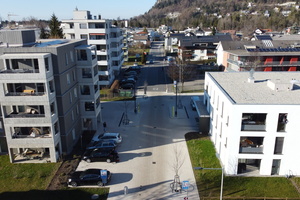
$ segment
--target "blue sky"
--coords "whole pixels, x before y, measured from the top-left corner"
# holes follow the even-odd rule
[[[60,20],[73,18],[73,11],[76,7],[80,10],[90,10],[92,15],[96,15],[100,14],[103,19],[116,19],[119,17],[122,19],[126,19],[143,14],[152,8],[157,0],[85,0],[51,0],[47,1],[39,0],[7,0],[3,2],[5,0],[1,0],[0,7],[0,17],[4,20],[8,20],[8,14],[13,14],[18,16],[11,16],[10,19],[13,20],[21,20],[25,18],[34,17],[38,19],[42,19],[49,20],[54,12],[57,17]]]

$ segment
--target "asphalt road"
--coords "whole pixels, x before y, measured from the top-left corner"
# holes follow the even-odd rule
[[[87,163],[83,160],[79,165],[77,170],[82,170],[88,168],[98,168],[110,170],[113,174],[112,179],[108,187],[110,187],[108,200],[131,199],[143,200],[172,199],[183,199],[188,195],[189,199],[200,199],[197,191],[194,175],[189,156],[184,136],[188,132],[198,131],[198,126],[195,118],[197,113],[192,110],[189,103],[191,93],[187,96],[180,95],[178,98],[183,106],[178,111],[177,117],[174,116],[175,94],[165,91],[169,84],[161,67],[163,63],[160,59],[160,51],[158,47],[157,55],[158,60],[154,59],[154,64],[143,67],[142,72],[139,78],[136,103],[138,112],[134,113],[134,107],[135,103],[133,101],[123,102],[106,102],[102,103],[102,118],[107,124],[107,132],[119,132],[123,138],[123,142],[117,147],[120,158],[120,163],[109,163],[101,162]],[[190,186],[188,192],[184,191],[180,192],[172,192],[171,186],[174,181],[174,175],[179,174],[180,182],[189,180]],[[143,87],[147,86],[146,95]],[[103,130],[98,130],[99,135]]]

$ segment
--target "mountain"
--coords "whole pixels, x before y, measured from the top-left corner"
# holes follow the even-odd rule
[[[240,30],[246,32],[252,31],[257,28],[267,29],[271,29],[275,31],[280,31],[289,26],[297,24],[300,25],[300,10],[296,8],[299,4],[299,0],[293,3],[286,2],[285,0],[254,0],[250,1],[238,0],[157,0],[154,6],[147,12],[143,15],[138,16],[131,19],[130,24],[131,26],[140,27],[157,27],[162,24],[171,26],[176,30],[181,30],[187,27],[200,27],[204,28],[209,27],[217,27],[217,30],[226,30],[231,29]],[[288,16],[284,17],[283,12],[288,13]]]

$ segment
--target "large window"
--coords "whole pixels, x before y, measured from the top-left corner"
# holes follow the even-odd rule
[[[287,117],[287,113],[280,113],[278,117],[277,132],[284,132],[286,127],[287,121],[288,123]]]
[[[276,137],[275,145],[274,150],[274,154],[282,154],[284,139],[284,137]]]
[[[267,114],[265,113],[243,113],[242,118],[241,131],[265,131],[266,129],[266,118]]]
[[[79,61],[86,60],[87,60],[87,54],[86,50],[77,50],[77,58]]]

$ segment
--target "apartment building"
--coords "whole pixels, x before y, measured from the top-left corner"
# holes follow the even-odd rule
[[[220,41],[232,41],[231,35],[227,35],[225,34],[223,35],[199,36],[189,36],[181,37],[179,38],[178,47],[178,58],[182,60],[195,61],[205,60],[216,59],[216,48]]]
[[[208,112],[210,113],[210,121],[209,134],[221,162],[227,174],[232,175],[248,175],[252,176],[273,175],[287,176],[300,174],[300,161],[298,154],[300,147],[298,143],[300,130],[299,120],[300,106],[300,72],[255,72],[216,72],[206,73],[205,78],[205,82],[204,103]]]
[[[120,70],[124,61],[123,54],[123,34],[121,29],[113,25],[111,20],[101,19],[101,15],[95,16],[91,15],[90,11],[76,9],[73,12],[73,19],[67,20],[62,20],[62,26],[66,39],[86,39],[89,45],[95,45],[97,49],[97,61],[99,84],[100,88],[110,86],[120,72]]]
[[[1,150],[7,149],[11,162],[35,162],[38,160],[50,162],[57,162],[62,155],[69,154],[75,145],[81,138],[83,130],[97,130],[97,124],[100,120],[100,94],[98,88],[98,75],[96,54],[96,50],[95,46],[87,45],[86,40],[53,39],[36,41],[34,30],[9,30],[0,32],[0,97],[2,134],[0,140]]]
[[[217,48],[217,64],[225,66],[225,71],[248,71],[253,68],[257,71],[300,71],[300,40],[289,39],[285,36],[286,40],[274,40],[268,35],[260,35],[256,36],[258,39],[254,41],[221,41]]]

